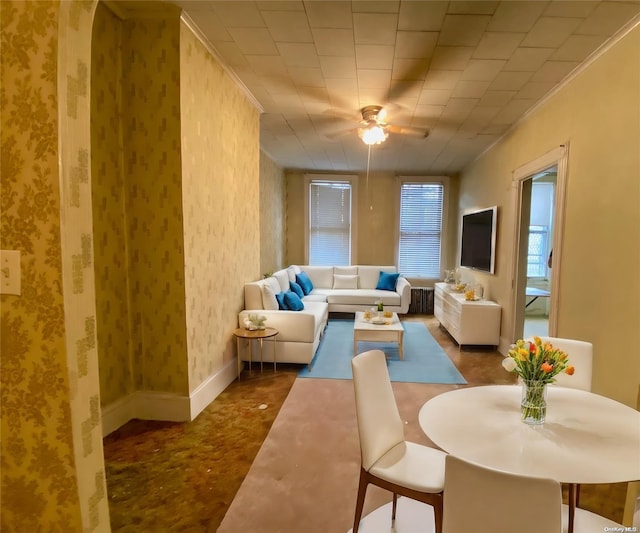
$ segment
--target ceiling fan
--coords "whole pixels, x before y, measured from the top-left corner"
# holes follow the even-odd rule
[[[402,135],[407,135],[421,138],[425,138],[430,134],[428,130],[404,126],[390,124],[385,121],[386,115],[386,111],[382,106],[376,105],[370,105],[364,107],[360,110],[362,117],[358,127],[337,133],[331,136],[332,138],[339,137],[356,132],[365,144],[369,145],[382,143],[387,139],[390,133]]]

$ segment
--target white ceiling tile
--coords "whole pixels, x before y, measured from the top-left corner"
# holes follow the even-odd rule
[[[576,33],[580,34],[609,36],[614,33],[626,22],[640,13],[640,3],[636,2],[620,2],[608,1],[610,2],[600,2],[594,11],[578,28]]]
[[[323,56],[354,56],[354,40],[352,31],[345,29],[313,29],[312,33],[318,55]]]
[[[344,92],[357,93],[357,79],[337,78],[325,78],[325,84],[330,97],[332,92],[337,93]]]
[[[231,28],[265,28],[265,23],[259,10],[253,2],[216,1],[209,4],[225,25]]]
[[[487,81],[459,81],[456,85],[452,93],[452,98],[473,98],[478,99],[482,97],[491,83]]]
[[[419,2],[413,1],[405,2],[401,3],[400,7],[398,25],[398,30],[421,31],[439,31],[442,25],[447,10],[448,2],[440,1]]]
[[[196,11],[189,11],[190,17],[203,34],[216,41],[231,41],[232,37],[228,32],[219,17],[215,12],[210,10],[204,11],[194,10]]]
[[[319,67],[320,65],[314,44],[300,43],[275,43],[287,66],[308,67]]]
[[[514,98],[521,99],[539,99],[545,96],[548,92],[552,90],[556,83],[550,82],[528,82],[517,94]]]
[[[546,7],[547,2],[528,1],[524,2],[506,2],[501,2],[493,16],[487,30],[494,31],[527,32],[531,29]]]
[[[529,99],[513,99],[508,103],[504,107],[496,116],[491,123],[498,124],[511,124],[517,120],[530,108],[535,104],[535,100]]]
[[[355,57],[320,56],[319,58],[322,71],[325,78],[356,78],[356,64]]]
[[[538,71],[533,74],[530,81],[539,82],[549,82],[547,81],[558,83],[566,76],[578,66],[578,62],[552,61],[547,61]]]
[[[264,89],[273,97],[275,95],[298,95],[298,90],[294,83],[290,79],[279,76],[264,76],[261,78]]]
[[[380,105],[385,102],[386,98],[387,88],[360,87],[358,92],[359,100],[359,104],[360,108],[370,105]]]
[[[305,8],[311,28],[349,29],[352,28],[352,17],[351,6],[349,2],[339,1],[317,1],[313,0],[304,2]]]
[[[503,108],[515,95],[517,91],[500,91],[488,90],[483,97],[479,101],[478,105],[484,107],[498,107]]]
[[[287,76],[287,69],[282,57],[278,56],[246,55],[246,59],[255,72],[261,75],[270,76],[278,75],[283,76]]]
[[[580,24],[581,19],[573,18],[543,17],[537,20],[534,26],[522,42],[522,47],[544,47],[555,48],[559,47]]]
[[[572,1],[553,1],[549,3],[542,16],[561,17],[569,17],[586,18],[592,13],[597,6],[598,2],[591,0],[576,0]]]
[[[300,0],[265,0],[261,1],[256,1],[257,7],[262,11],[304,11],[305,9],[303,2]]]
[[[583,61],[592,53],[604,42],[606,38],[600,35],[571,35],[553,55],[550,59],[561,61]]]
[[[215,42],[211,44],[224,60],[226,65],[235,68],[246,66],[249,64],[243,53],[235,42],[230,42],[224,41],[222,42]]]
[[[407,59],[395,58],[393,62],[392,79],[397,80],[411,81],[418,80],[424,80],[429,66],[429,61],[426,59]]]
[[[481,40],[472,57],[475,59],[509,59],[526,35],[523,33],[492,32],[485,32]]]
[[[262,15],[275,42],[312,42],[311,32],[308,25],[305,12],[283,11],[265,11]]]
[[[463,72],[459,71],[435,70],[431,69],[427,74],[424,84],[424,89],[440,89],[453,90],[456,86]]]
[[[549,59],[554,52],[554,49],[550,48],[518,48],[503,68],[503,71],[536,71]]]
[[[451,91],[447,90],[429,89],[423,89],[420,96],[418,103],[419,106],[426,105],[446,105],[449,99],[450,99]]]
[[[383,88],[388,89],[391,81],[391,70],[380,70],[358,69],[357,73],[358,84],[360,88]]]
[[[431,63],[431,68],[443,70],[464,70],[466,67],[475,49],[474,47],[452,46],[442,46],[438,45],[434,51]]]
[[[528,82],[532,75],[530,72],[522,72],[514,71],[512,72],[502,72],[498,74],[490,85],[490,89],[493,91],[518,91]]]
[[[267,29],[239,28],[230,28],[229,32],[240,49],[244,54],[261,55],[277,55],[278,51]]]
[[[491,19],[491,17],[483,15],[447,15],[445,18],[438,43],[439,46],[476,46],[479,42]]]
[[[394,54],[394,47],[389,45],[357,45],[355,48],[356,60],[358,68],[373,69],[386,69],[391,70],[393,66]]]
[[[397,15],[392,14],[353,13],[354,29],[354,36],[356,44],[381,44],[394,45],[396,40]]]
[[[369,1],[365,0],[359,0],[352,2],[352,11],[355,13],[398,13],[400,4],[400,0],[373,0]]]
[[[493,80],[497,74],[501,71],[506,62],[502,60],[471,60],[461,75],[461,80],[488,81]]]
[[[288,67],[288,71],[293,82],[297,87],[318,87],[320,88],[325,86],[324,78],[320,68],[298,67]]]
[[[412,126],[420,127],[433,125],[442,113],[444,109],[444,105],[417,105],[415,109],[415,113],[411,123]]]
[[[493,15],[500,3],[499,1],[491,1],[473,0],[471,1],[457,0],[449,3],[448,8],[448,13],[455,14],[464,14],[487,15]]]
[[[309,103],[327,103],[328,105],[329,100],[328,93],[326,87],[305,87],[305,89],[301,95],[302,100],[305,104]]]
[[[438,32],[421,32],[399,31],[397,34],[395,46],[395,56],[399,58],[407,58],[412,59],[427,58],[431,56],[438,40]]]
[[[421,92],[423,85],[421,81],[407,81],[391,80],[390,98],[396,103],[402,105],[402,101],[411,98],[417,99]]]

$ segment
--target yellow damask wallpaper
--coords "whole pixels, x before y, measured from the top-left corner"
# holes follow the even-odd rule
[[[2,442],[1,449],[2,506],[0,528],[4,532],[47,531],[82,531],[82,526],[74,457],[70,404],[72,395],[67,368],[61,258],[60,198],[58,168],[58,109],[57,84],[58,4],[54,2],[15,2],[1,1],[0,5],[2,61],[1,74],[1,186],[1,248],[21,251],[22,295],[16,296],[2,295],[1,300],[2,335],[1,386]]]
[[[187,327],[189,347],[189,390],[194,390],[233,358],[232,330],[237,326],[237,314],[243,307],[243,283],[259,276],[260,253],[259,170],[259,114],[189,28],[183,24],[181,31],[181,65],[182,155]]]
[[[178,14],[167,18],[129,19],[124,21],[123,58],[123,132],[125,187],[125,209],[127,214],[132,323],[132,337],[136,390],[188,394],[188,388],[183,227],[180,121],[180,20]]]
[[[102,407],[133,393],[133,379],[130,352],[131,345],[127,245],[127,217],[125,211],[125,195],[122,156],[122,126],[121,122],[122,104],[122,21],[100,2],[94,16],[92,44],[91,86],[91,181],[96,289],[97,330],[101,400]]]
[[[286,232],[285,221],[285,181],[283,169],[273,162],[266,153],[260,151],[260,210],[261,254],[260,262],[261,274],[278,270],[284,267],[284,245]]]

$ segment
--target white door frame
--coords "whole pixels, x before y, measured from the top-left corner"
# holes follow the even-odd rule
[[[524,287],[518,286],[527,278],[522,276],[521,268],[526,268],[526,264],[521,266],[518,259],[520,255],[520,244],[522,201],[523,183],[534,175],[552,166],[557,166],[557,175],[554,208],[553,241],[553,262],[554,266],[551,276],[551,293],[549,305],[549,336],[557,336],[557,319],[559,303],[560,268],[562,257],[562,239],[563,235],[568,151],[569,146],[567,142],[513,171],[512,182],[512,203],[515,207],[514,217],[513,248],[511,271],[512,305],[514,316],[511,327],[511,342],[516,341],[516,327],[524,313],[524,306],[519,305],[520,293],[524,294]]]

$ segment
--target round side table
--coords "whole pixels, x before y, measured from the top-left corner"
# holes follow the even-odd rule
[[[241,368],[241,361],[240,340],[243,339],[249,342],[250,346],[249,351],[249,370],[251,371],[252,358],[253,354],[253,345],[251,341],[258,340],[260,348],[260,353],[261,373],[263,369],[263,343],[264,339],[272,339],[274,350],[273,356],[274,372],[276,371],[276,363],[277,359],[276,354],[276,336],[278,335],[279,331],[274,328],[266,327],[265,329],[257,330],[250,330],[243,328],[236,328],[233,333],[236,338],[237,344],[238,370],[238,380],[240,380]]]

